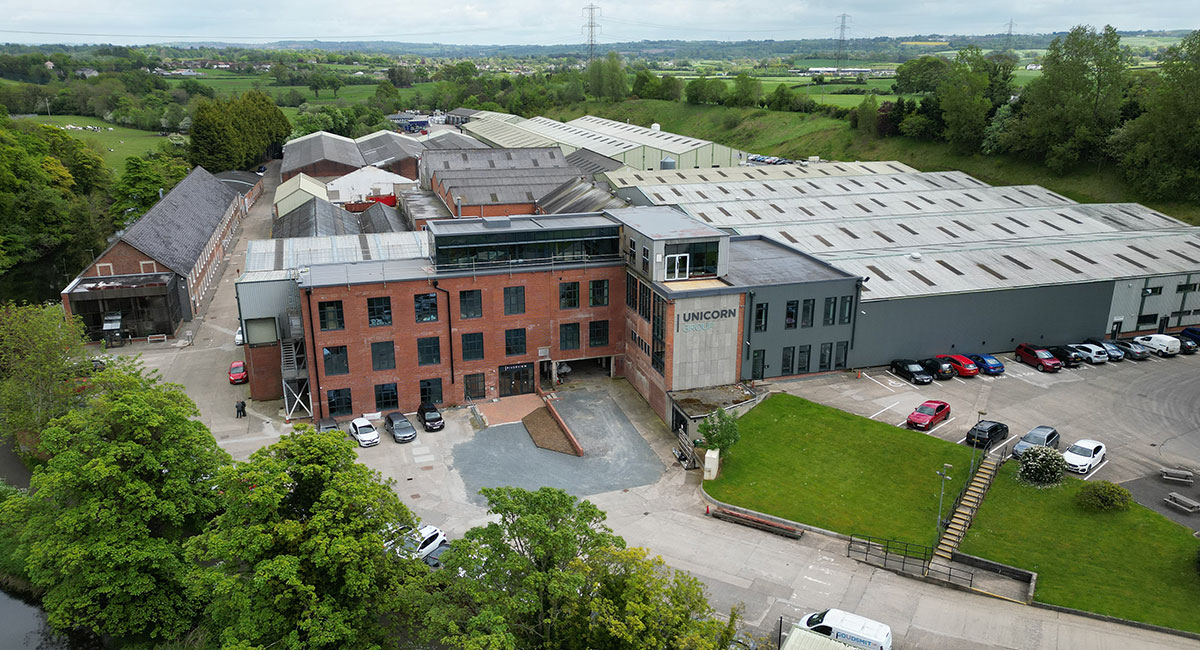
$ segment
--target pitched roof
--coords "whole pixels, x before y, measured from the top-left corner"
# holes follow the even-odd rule
[[[201,167],[197,166],[143,216],[130,226],[120,239],[178,274],[186,277],[196,265],[209,241],[238,194]]]
[[[284,146],[281,173],[285,175],[298,169],[323,161],[330,161],[357,168],[367,165],[355,141],[349,138],[322,131],[318,131],[289,141]]]
[[[578,178],[572,178],[548,193],[537,201],[537,206],[546,213],[551,214],[597,212],[608,209],[615,209],[627,207],[626,203],[620,199],[594,187],[591,183],[583,181]]]
[[[360,200],[372,195],[388,195],[394,194],[397,183],[404,188],[409,188],[415,186],[415,180],[372,166],[368,166],[334,179],[324,185],[330,201],[345,202]]]
[[[455,131],[445,130],[439,130],[417,139],[428,149],[485,149],[489,146],[470,136]]]
[[[614,171],[624,167],[623,163],[586,148],[580,148],[565,157],[567,162],[588,175]]]
[[[272,238],[309,237],[359,234],[361,230],[356,215],[326,201],[316,198],[312,198],[291,211],[275,220],[272,226]]]
[[[412,137],[386,130],[380,130],[373,133],[359,138],[354,141],[360,152],[366,165],[381,165],[408,158],[419,158],[425,147],[418,141]]]
[[[361,232],[365,234],[399,232],[403,232],[408,230],[397,209],[391,207],[379,202],[375,202],[364,211],[357,214],[360,226]]]
[[[328,198],[325,184],[305,174],[301,173],[285,181],[278,186],[274,196],[273,205],[278,205],[281,201],[297,191],[302,191],[312,196],[324,199]]]

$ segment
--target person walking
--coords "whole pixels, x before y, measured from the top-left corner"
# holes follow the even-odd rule
[[[244,400],[239,400],[238,405],[240,417],[244,418],[247,416],[246,411],[246,404]]]
[[[241,417],[241,400],[235,400],[235,419]]]

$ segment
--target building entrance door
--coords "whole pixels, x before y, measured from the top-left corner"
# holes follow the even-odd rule
[[[524,364],[516,364],[499,367],[498,372],[499,396],[503,397],[530,393],[534,392],[534,375],[532,362]]]
[[[1165,334],[1166,330],[1169,325],[1170,316],[1162,316],[1159,321],[1157,332],[1159,334]]]
[[[689,254],[676,254],[666,256],[666,261],[665,280],[682,280],[689,278],[690,267]]]
[[[760,380],[764,378],[765,364],[765,350],[754,350],[752,360],[752,375],[751,379],[756,380]]]

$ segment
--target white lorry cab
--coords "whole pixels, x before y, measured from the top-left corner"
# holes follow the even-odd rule
[[[1153,335],[1140,336],[1133,338],[1135,342],[1147,348],[1161,357],[1166,357],[1173,356],[1180,352],[1180,340],[1174,337],[1161,334],[1151,334]]]
[[[829,609],[824,611],[808,614],[795,624],[795,628],[805,629],[853,647],[868,650],[892,650],[892,636],[890,627],[885,624],[848,612],[836,609]]]

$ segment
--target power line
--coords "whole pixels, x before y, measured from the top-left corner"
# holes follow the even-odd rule
[[[715,25],[711,27],[700,25],[667,25],[609,17],[605,17],[606,21],[665,30],[684,31],[708,31],[726,33],[746,33],[750,34],[769,33],[795,32],[795,28],[767,29],[732,29]]]
[[[587,18],[587,22],[584,26],[586,37],[587,59],[589,63],[594,60],[595,56],[596,42],[596,37],[599,27],[596,22],[596,17],[601,11],[600,7],[593,4],[589,4],[583,8],[583,14]]]
[[[848,15],[844,13],[838,16],[840,23],[838,30],[838,38],[836,56],[835,77],[840,76],[842,63],[845,55],[846,35]]]
[[[1013,33],[1014,23],[1011,18],[1007,25],[1006,50],[1011,52],[1012,48],[1012,39]]]

